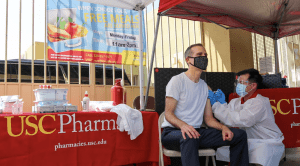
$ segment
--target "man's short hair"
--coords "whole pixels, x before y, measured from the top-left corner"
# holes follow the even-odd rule
[[[261,75],[259,74],[258,70],[251,68],[252,69],[248,69],[238,72],[237,74],[238,76],[246,74],[250,74],[249,75],[248,81],[252,83],[257,83],[257,89],[262,89],[263,87],[262,81],[263,79]]]
[[[186,58],[191,55],[192,52],[191,51],[192,48],[196,46],[201,46],[202,47],[204,46],[200,43],[198,43],[196,44],[191,45],[186,49],[185,54],[185,58]]]

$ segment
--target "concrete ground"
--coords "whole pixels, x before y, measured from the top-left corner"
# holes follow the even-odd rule
[[[300,166],[300,148],[287,148],[286,151],[286,161],[281,161],[279,165],[280,166]]]
[[[300,148],[286,148],[286,161],[281,160],[281,163],[280,161],[279,166],[300,166]],[[171,166],[181,166],[181,162],[180,158],[171,158]],[[200,166],[205,165],[205,157],[200,157],[200,162],[201,160]],[[223,164],[225,163],[219,163],[221,162],[217,161],[217,166],[227,166]],[[212,166],[212,162],[210,159],[209,164],[209,166]]]

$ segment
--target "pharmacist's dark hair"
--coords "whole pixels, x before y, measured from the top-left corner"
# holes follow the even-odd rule
[[[241,71],[237,73],[238,76],[246,74],[250,74],[249,75],[248,81],[252,83],[257,83],[257,89],[264,89],[265,87],[262,82],[263,80],[262,76],[259,73],[259,71],[253,68],[249,68],[251,69],[248,69]]]

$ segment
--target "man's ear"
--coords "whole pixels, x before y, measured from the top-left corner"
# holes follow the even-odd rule
[[[188,65],[189,65],[188,60],[189,62],[189,57],[186,57],[185,60]]]
[[[253,83],[254,89],[257,89],[258,88],[258,84],[257,83]]]

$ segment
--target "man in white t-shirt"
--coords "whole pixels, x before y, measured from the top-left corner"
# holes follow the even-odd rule
[[[208,90],[210,89],[204,81],[200,78],[202,71],[206,69],[208,61],[205,48],[200,44],[194,44],[187,48],[185,52],[185,59],[189,67],[187,71],[171,78],[166,88],[165,113],[165,118],[162,126],[164,129],[162,133],[162,143],[165,148],[173,150],[181,151],[181,160],[183,166],[199,166],[198,149],[205,148],[213,148],[215,149],[222,146],[230,146],[230,160],[231,166],[249,166],[247,135],[245,131],[238,129],[230,129],[216,120],[213,116],[209,98],[208,100]],[[201,127],[203,120],[209,128],[207,129]]]

